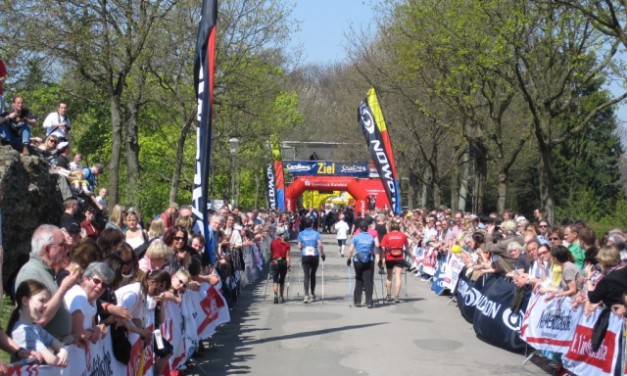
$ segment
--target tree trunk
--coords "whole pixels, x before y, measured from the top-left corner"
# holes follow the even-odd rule
[[[500,217],[504,213],[505,209],[506,200],[508,185],[508,171],[501,171],[498,175],[498,190],[497,207],[497,211]]]
[[[255,190],[254,205],[253,207],[257,209],[259,208],[259,199],[261,184],[261,178],[262,174],[255,174],[255,180],[254,178],[255,184]],[[269,208],[269,206],[266,207]]]
[[[470,178],[470,171],[469,154],[467,148],[463,154],[461,160],[462,168],[462,172],[460,181],[458,202],[457,203],[457,208],[453,209],[453,211],[458,210],[466,211],[466,207],[468,192],[468,186]]]
[[[169,202],[176,202],[176,198],[178,193],[178,187],[179,187],[183,161],[184,157],[184,149],[186,141],[187,135],[191,127],[194,122],[194,118],[190,117],[184,125],[180,134],[177,141],[176,152],[176,157],[175,166],[172,177],[171,182],[169,196]]]
[[[422,208],[426,207],[427,206],[427,202],[428,186],[423,182],[427,182],[429,178],[429,174],[428,170],[425,170],[423,178],[422,188],[421,192],[420,203]]]
[[[138,112],[137,108],[133,108],[128,111],[126,121],[126,130],[125,145],[128,179],[128,188],[126,193],[125,202],[130,205],[138,206],[139,202],[139,192],[137,188],[140,186],[139,148],[138,137],[138,126],[137,122]]]
[[[111,158],[109,164],[109,187],[108,185],[109,198],[108,203],[110,208],[117,204],[119,199],[119,165],[121,157],[122,139],[121,112],[120,99],[117,95],[111,98],[111,113],[112,141]]]
[[[416,194],[415,188],[412,184],[408,184],[407,189],[407,206],[408,210],[410,210],[414,208],[414,198],[415,192]]]
[[[485,186],[487,178],[488,163],[487,160],[487,151],[485,147],[482,143],[475,143],[473,146],[471,143],[475,164],[475,190],[473,193],[474,198],[473,203],[472,212],[478,214],[482,214],[484,203],[483,204]]]
[[[554,175],[552,169],[551,149],[545,144],[540,144],[539,148],[541,156],[540,179],[540,189],[541,201],[545,216],[549,223],[553,224],[555,220],[555,211],[554,188]]]
[[[460,178],[460,171],[459,166],[456,162],[451,166],[450,175],[450,206],[452,211],[454,212],[457,210],[459,198],[460,198],[458,189],[458,185]]]

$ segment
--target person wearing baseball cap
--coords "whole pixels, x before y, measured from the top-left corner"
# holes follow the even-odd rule
[[[286,274],[291,265],[290,250],[290,242],[285,241],[286,231],[284,227],[278,227],[276,231],[277,238],[273,240],[270,246],[272,256],[271,267],[273,278],[274,304],[279,304],[279,297],[281,304],[285,302],[283,294]]]

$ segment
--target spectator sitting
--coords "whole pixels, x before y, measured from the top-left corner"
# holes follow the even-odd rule
[[[82,154],[80,153],[75,153],[72,162],[69,163],[69,169],[73,171],[76,170],[83,170],[84,168],[82,164]]]
[[[23,155],[30,155],[29,147],[30,145],[30,137],[31,127],[36,125],[37,122],[28,109],[23,106],[25,102],[23,97],[18,95],[13,98],[12,105],[12,111],[4,112],[0,115],[0,137],[3,143],[8,144]]]
[[[58,105],[57,112],[52,112],[47,115],[43,123],[43,127],[46,128],[46,136],[53,135],[57,136],[60,140],[66,141],[68,137],[70,130],[70,121],[66,114],[67,110],[67,103],[61,101]]]
[[[69,144],[66,140],[58,143],[56,150],[57,156],[56,166],[65,170],[71,171],[69,164],[69,160],[68,156],[70,151]]]
[[[51,167],[56,165],[57,159],[57,146],[59,143],[58,137],[55,135],[51,135],[46,138],[44,142],[40,144],[37,148],[42,154]]]
[[[96,196],[95,200],[100,210],[105,210],[107,206],[106,198],[107,192],[107,188],[102,188],[101,187],[98,193],[98,196]]]
[[[17,345],[27,350],[39,352],[45,364],[63,367],[67,367],[68,357],[68,353],[61,342],[56,339],[40,326],[37,322],[42,317],[46,304],[50,297],[50,293],[42,283],[34,280],[26,280],[19,285],[16,291],[15,300],[17,305],[10,318],[7,327],[7,331],[11,333],[13,339]],[[12,361],[20,360],[14,355]],[[49,350],[49,348],[55,351],[56,354]]]
[[[97,176],[101,174],[104,170],[104,166],[99,163],[95,163],[92,167],[83,169],[83,179],[87,181],[88,187],[87,187],[90,192],[94,192],[94,190],[97,184]]]

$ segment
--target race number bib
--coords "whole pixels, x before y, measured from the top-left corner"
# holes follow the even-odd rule
[[[314,247],[308,246],[310,247],[305,247],[304,250],[303,256],[315,256],[316,254],[316,248]]]

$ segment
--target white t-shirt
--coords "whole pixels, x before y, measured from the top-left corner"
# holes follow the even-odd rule
[[[140,281],[119,288],[115,292],[117,305],[127,308],[133,318],[145,321],[146,319],[145,315],[149,314],[149,310],[154,310],[156,303],[152,297],[148,296],[146,298],[145,307],[142,298]]]
[[[67,292],[64,297],[64,303],[71,315],[76,311],[82,312],[83,316],[83,329],[91,329],[94,324],[94,318],[97,312],[97,309],[94,300],[94,304],[89,303],[86,293],[80,285],[75,285],[69,290]]]
[[[51,134],[57,135],[59,137],[63,138],[67,138],[68,130],[70,126],[70,122],[68,116],[62,116],[57,112],[53,112],[48,114],[45,120],[42,127],[47,128],[47,136]],[[67,122],[67,128],[55,126],[63,122]]]
[[[350,229],[348,225],[344,220],[341,220],[335,224],[336,236],[336,238],[340,240],[345,239],[347,239],[347,234]]]

